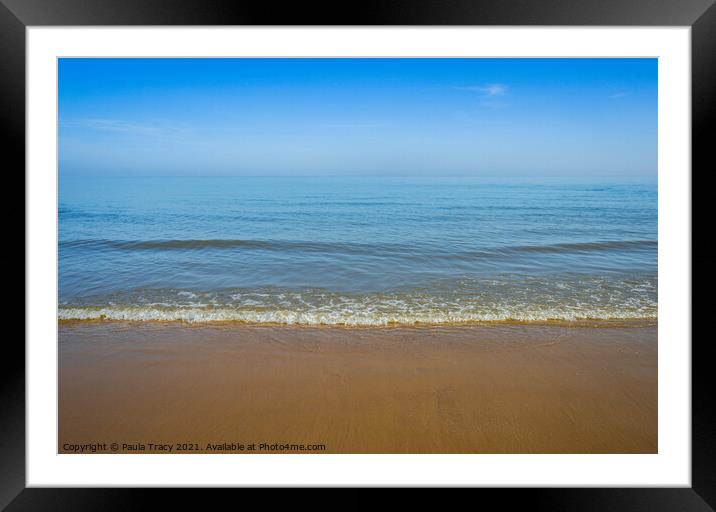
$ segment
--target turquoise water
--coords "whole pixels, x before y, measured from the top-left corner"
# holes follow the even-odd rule
[[[473,322],[509,320],[526,321],[597,319],[657,319],[657,190],[655,184],[626,183],[527,182],[474,179],[181,177],[109,178],[64,177],[59,182],[59,319],[181,320],[190,322],[239,321],[258,323],[366,325]]]

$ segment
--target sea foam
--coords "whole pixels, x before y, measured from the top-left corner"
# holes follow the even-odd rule
[[[317,311],[275,310],[271,311],[243,310],[223,308],[177,308],[131,307],[61,307],[58,311],[58,320],[94,321],[98,320],[119,321],[174,321],[190,323],[219,323],[226,322],[277,325],[306,325],[364,326],[468,324],[494,322],[569,322],[595,320],[656,320],[656,311],[642,310],[618,310],[599,308],[577,311],[545,309],[484,312],[452,311],[398,312],[340,311]]]

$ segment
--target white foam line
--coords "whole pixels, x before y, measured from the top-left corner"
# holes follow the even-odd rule
[[[448,312],[412,313],[408,314],[392,313],[358,313],[278,310],[270,311],[255,311],[224,309],[195,309],[191,308],[173,309],[139,308],[82,308],[59,308],[58,313],[58,320],[80,320],[149,321],[177,321],[191,323],[236,322],[257,324],[310,325],[383,326],[387,325],[444,324],[520,321],[530,322],[555,321],[656,319],[658,314],[633,310],[627,311],[589,310],[570,312],[549,310],[517,313],[508,311],[491,313]]]

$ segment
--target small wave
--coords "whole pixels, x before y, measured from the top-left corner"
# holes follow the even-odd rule
[[[271,250],[276,251],[295,250],[307,252],[332,252],[369,253],[385,251],[399,251],[409,249],[409,246],[385,243],[373,243],[321,242],[277,240],[212,239],[141,240],[133,241],[123,241],[100,239],[62,241],[58,244],[64,248],[96,248],[101,249],[108,248],[130,250],[193,250],[216,249],[230,249],[237,248]]]
[[[658,242],[654,240],[623,240],[621,241],[603,241],[576,243],[562,243],[547,245],[537,245],[519,246],[507,247],[517,252],[532,252],[541,253],[552,252],[589,251],[612,250],[635,249],[650,249],[658,247]]]
[[[450,312],[432,311],[407,313],[403,312],[368,312],[273,310],[269,311],[232,309],[132,307],[61,307],[58,311],[58,319],[62,321],[95,321],[99,320],[144,322],[148,321],[198,323],[224,323],[228,322],[252,324],[320,326],[355,326],[442,325],[472,324],[502,322],[573,322],[595,320],[653,320],[657,318],[656,312],[650,313],[631,310],[618,311],[603,309],[572,311],[540,310],[521,312]]]
[[[272,242],[249,240],[214,239],[204,240],[197,239],[179,240],[172,240],[122,241],[102,239],[89,239],[85,240],[62,241],[59,245],[66,248],[100,248],[160,250],[165,249],[195,249],[244,247],[249,248],[269,248],[273,246]]]
[[[255,249],[275,251],[295,251],[324,253],[337,252],[351,254],[403,254],[407,256],[437,258],[485,257],[526,253],[557,253],[620,250],[633,250],[656,249],[659,243],[654,240],[626,240],[562,243],[539,245],[509,245],[454,253],[448,252],[441,254],[437,248],[424,254],[421,247],[406,244],[376,243],[323,242],[284,240],[211,239],[130,240],[126,241],[102,239],[65,240],[58,243],[61,248],[74,248],[101,249],[108,248],[124,250],[195,250],[218,249]]]

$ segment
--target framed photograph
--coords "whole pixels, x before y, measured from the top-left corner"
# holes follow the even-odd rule
[[[692,335],[692,168],[708,173],[716,107],[716,8],[709,1],[617,4],[537,2],[514,6],[498,2],[397,2],[362,6],[352,17],[318,6],[275,12],[253,5],[148,2],[140,7],[104,2],[2,0],[3,124],[14,177],[23,169],[25,197],[25,347],[14,344],[4,362],[1,504],[9,509],[129,507],[139,498],[135,487],[531,487],[506,499],[547,509],[712,510],[716,501],[709,342]]]

